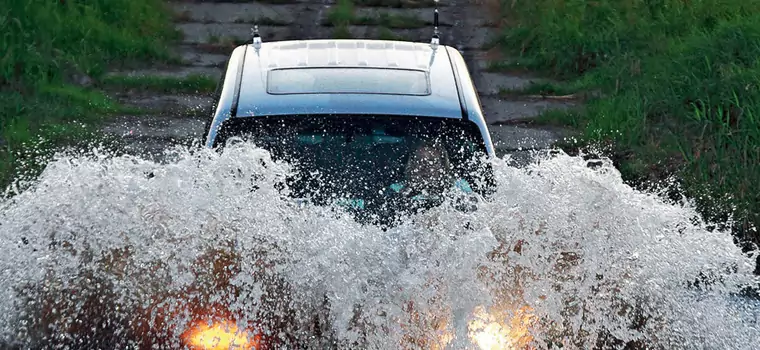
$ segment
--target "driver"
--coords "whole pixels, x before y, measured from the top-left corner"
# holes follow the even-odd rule
[[[464,179],[455,179],[453,169],[450,162],[448,152],[439,142],[423,141],[416,148],[407,161],[402,181],[390,185],[391,192],[399,194],[404,198],[416,202],[434,202],[439,203],[442,199],[442,194],[453,186],[466,193],[471,193],[472,189]]]

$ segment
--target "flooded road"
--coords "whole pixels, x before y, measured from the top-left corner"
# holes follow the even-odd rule
[[[243,143],[222,153],[178,151],[166,165],[131,157],[65,157],[50,164],[36,187],[0,203],[1,280],[0,324],[5,340],[29,341],[34,349],[48,344],[67,344],[72,348],[122,348],[150,328],[152,340],[164,338],[166,348],[178,348],[180,336],[201,316],[225,314],[242,328],[256,324],[250,334],[262,334],[286,341],[331,348],[493,348],[548,348],[547,341],[565,344],[565,348],[586,349],[611,338],[666,349],[753,349],[760,335],[758,304],[737,296],[743,288],[756,282],[753,259],[742,254],[728,232],[711,232],[695,223],[697,213],[689,207],[665,203],[653,195],[640,193],[623,184],[618,173],[609,163],[592,170],[582,158],[558,154],[523,168],[509,167],[504,159],[494,162],[498,186],[493,198],[479,203],[476,212],[460,212],[445,204],[386,231],[357,223],[336,208],[296,205],[276,188],[289,171],[287,165],[271,162],[266,152]]]
[[[176,349],[204,334],[225,338],[214,326],[230,322],[246,333],[228,341],[248,345],[274,340],[309,348],[434,349],[545,349],[562,343],[564,349],[612,348],[616,345],[660,349],[755,349],[760,335],[760,303],[740,296],[744,287],[757,284],[753,258],[742,253],[728,232],[708,231],[697,219],[697,212],[687,205],[673,204],[629,188],[609,163],[591,169],[582,158],[543,152],[563,137],[566,131],[516,127],[510,121],[534,117],[544,109],[572,107],[576,103],[502,96],[501,90],[525,88],[533,79],[490,71],[486,43],[496,30],[483,15],[483,4],[470,1],[441,4],[441,43],[459,48],[468,60],[500,158],[494,162],[498,191],[473,212],[456,211],[448,203],[388,230],[359,224],[335,208],[300,205],[281,195],[280,181],[289,173],[287,165],[272,162],[266,152],[244,144],[220,154],[190,147],[163,154],[176,142],[200,138],[210,97],[202,94],[170,95],[148,91],[119,91],[112,94],[124,103],[150,110],[150,115],[117,117],[102,130],[123,139],[131,156],[99,153],[61,157],[50,164],[32,189],[0,202],[0,339],[19,348],[111,349],[138,348],[141,342]],[[267,17],[269,25],[261,25],[263,40],[328,38],[333,30],[322,24],[334,3],[322,0],[246,4],[232,1],[171,1],[183,38],[178,49],[183,65],[114,74],[181,77],[199,73],[217,77],[230,49],[219,36],[247,40],[253,17]],[[376,8],[368,3],[355,9],[360,14],[395,13],[432,19],[432,8]],[[390,30],[415,41],[429,41],[432,28]],[[366,25],[349,27],[357,37],[376,37],[382,28]]]

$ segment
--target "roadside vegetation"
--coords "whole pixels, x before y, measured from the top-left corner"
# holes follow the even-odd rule
[[[602,145],[618,164],[626,180],[641,186],[675,175],[688,196],[696,200],[699,209],[708,221],[721,222],[730,212],[738,222],[734,227],[738,239],[760,243],[760,234],[752,228],[760,223],[760,58],[760,0],[651,0],[647,1],[609,0],[590,1],[582,0],[493,0],[501,15],[502,34],[499,47],[515,60],[492,68],[498,70],[538,70],[556,78],[562,78],[563,83],[533,87],[529,93],[568,94],[580,91],[600,91],[602,96],[589,99],[584,109],[565,113],[553,111],[544,116],[543,122],[573,126],[581,130],[585,137],[582,145]]]
[[[337,39],[347,39],[352,37],[348,27],[350,26],[355,19],[353,0],[338,0],[336,4],[331,9],[327,16],[327,22],[323,24],[333,27],[333,37]]]
[[[414,15],[402,14],[394,14],[386,12],[381,12],[377,14],[372,14],[360,15],[355,13],[354,4],[349,0],[339,0],[335,7],[330,13],[323,24],[327,26],[354,25],[381,26],[390,29],[417,29],[432,26],[432,22],[426,21]]]
[[[326,26],[333,27],[333,38],[340,39],[353,37],[348,27],[352,25],[363,26],[378,26],[378,31],[375,38],[382,40],[404,40],[404,37],[394,33],[392,29],[418,29],[433,25],[431,23],[413,15],[401,14],[395,14],[381,11],[376,14],[360,15],[356,13],[356,5],[370,6],[365,4],[360,0],[338,0],[331,10],[322,24]],[[396,2],[389,2],[387,6],[392,7],[396,6]],[[373,6],[384,6],[379,3]]]
[[[156,62],[174,60],[166,49],[166,43],[177,38],[178,34],[171,25],[171,16],[161,0],[93,0],[85,2],[74,1],[26,0],[0,2],[0,47],[5,48],[0,58],[0,148],[0,188],[4,188],[21,168],[34,167],[43,154],[27,151],[31,143],[46,151],[65,142],[72,143],[91,133],[91,125],[107,115],[116,113],[135,112],[117,104],[94,87],[109,68],[122,67],[145,61]]]
[[[356,0],[356,4],[361,6],[372,7],[379,7],[402,8],[418,8],[431,7],[435,5],[435,0]]]
[[[425,28],[429,26],[432,27],[432,23],[424,20],[414,15],[394,14],[382,12],[376,15],[371,15],[357,16],[355,19],[354,24],[361,25],[375,25],[390,29],[414,29]]]

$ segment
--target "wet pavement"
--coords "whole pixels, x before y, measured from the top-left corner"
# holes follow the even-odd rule
[[[239,2],[235,1],[186,1],[168,2],[175,13],[176,26],[184,35],[174,50],[183,63],[168,67],[136,71],[112,72],[112,75],[182,77],[201,74],[218,80],[225,62],[235,45],[250,39],[252,24],[258,22],[263,41],[334,38],[335,28],[329,25],[328,16],[335,1],[321,0]],[[500,94],[502,90],[519,90],[542,80],[535,77],[494,72],[487,70],[490,65],[488,47],[500,30],[492,25],[493,20],[483,14],[491,11],[483,4],[470,0],[441,2],[439,6],[441,43],[459,49],[468,63],[471,75],[478,90],[485,115],[499,155],[510,154],[524,161],[529,158],[527,150],[548,148],[563,138],[570,135],[569,131],[520,125],[515,125],[515,121],[530,119],[549,109],[562,109],[577,106],[575,101],[543,99]],[[108,133],[122,137],[129,152],[160,159],[162,147],[169,140],[180,142],[201,137],[205,120],[210,113],[211,99],[209,95],[165,95],[143,91],[113,94],[122,102],[148,111],[145,115],[123,116],[112,119],[102,130]],[[347,26],[352,37],[375,39],[393,37],[403,40],[429,42],[432,34],[433,7],[427,7],[420,2],[403,2],[407,8],[355,5],[355,17],[364,19],[367,24]],[[396,22],[388,29],[378,18],[395,18]],[[407,20],[398,21],[399,15]]]

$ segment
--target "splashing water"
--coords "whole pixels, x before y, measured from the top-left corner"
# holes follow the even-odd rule
[[[753,257],[744,255],[727,232],[709,231],[695,221],[696,213],[691,207],[667,204],[655,195],[640,193],[623,184],[618,172],[608,163],[592,170],[582,158],[559,154],[523,169],[508,166],[505,159],[495,160],[496,193],[472,212],[460,212],[445,204],[387,230],[361,225],[334,208],[299,205],[282,194],[277,185],[289,174],[289,166],[272,161],[266,151],[241,143],[220,154],[205,150],[193,153],[179,148],[171,164],[159,164],[128,156],[60,157],[47,167],[34,188],[0,202],[0,282],[0,329],[5,340],[36,348],[58,345],[74,348],[122,348],[128,344],[159,342],[167,348],[179,348],[181,339],[197,339],[225,328],[202,320],[235,320],[237,328],[252,331],[228,339],[245,343],[249,349],[263,339],[340,348],[547,348],[549,341],[567,348],[607,348],[628,343],[666,349],[721,348],[752,349],[760,337],[758,304],[737,296],[741,288],[755,284]]]

